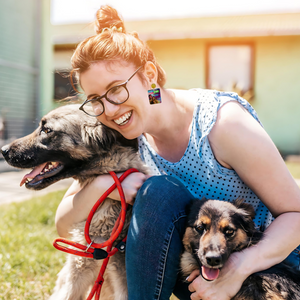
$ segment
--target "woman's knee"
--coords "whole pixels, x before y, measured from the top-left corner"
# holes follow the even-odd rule
[[[138,192],[133,208],[132,222],[138,227],[147,230],[163,230],[162,227],[169,227],[169,224],[180,224],[185,220],[186,214],[186,207],[194,197],[190,193],[180,181],[170,176],[153,176],[146,181]],[[180,219],[180,222],[176,222]]]
[[[176,178],[171,176],[165,175],[159,176],[153,176],[146,180],[142,187],[140,189],[137,195],[136,200],[137,204],[151,204],[152,202],[159,203],[161,206],[168,205],[183,207],[193,199],[193,197],[186,187]]]

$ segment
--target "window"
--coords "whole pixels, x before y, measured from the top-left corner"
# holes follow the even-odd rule
[[[253,90],[253,68],[254,64],[253,59],[253,46],[250,44],[237,44],[235,45],[209,45],[207,49],[207,67],[206,82],[207,88],[222,90],[239,91],[243,94]]]
[[[69,76],[69,72],[61,71],[63,72],[56,71],[55,73],[54,86],[54,99],[59,100],[64,99],[67,97],[76,95],[76,91],[73,88],[71,84]],[[75,78],[73,78],[73,82],[75,82]]]

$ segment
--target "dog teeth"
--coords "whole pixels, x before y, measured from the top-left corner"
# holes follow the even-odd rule
[[[40,175],[42,175],[57,168],[59,165],[59,163],[57,162],[48,162],[48,163],[44,169],[40,172]]]

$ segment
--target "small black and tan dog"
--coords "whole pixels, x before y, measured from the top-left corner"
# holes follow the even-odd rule
[[[200,273],[203,279],[210,281],[217,279],[219,275],[220,270],[229,258],[230,254],[256,244],[263,238],[263,233],[257,230],[253,221],[254,215],[254,208],[249,204],[245,203],[240,199],[231,203],[223,201],[202,199],[203,200],[194,200],[188,209],[188,215],[187,226],[183,241],[185,250],[181,259],[181,268],[184,276],[189,276],[192,271],[200,269]],[[233,299],[236,300],[267,300],[271,299],[282,300],[293,300],[300,299],[300,272],[295,271],[285,264],[281,263],[267,270],[252,274],[244,282],[240,290]]]

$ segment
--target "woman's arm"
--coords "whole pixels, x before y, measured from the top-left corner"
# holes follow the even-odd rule
[[[58,207],[56,214],[55,221],[58,234],[62,237],[68,237],[71,229],[73,225],[86,219],[92,207],[101,196],[114,182],[113,178],[109,175],[101,175],[83,188],[80,187],[80,185],[77,180],[71,185]],[[131,174],[124,179],[122,185],[125,196],[126,202],[130,204],[133,204],[134,199],[138,190],[144,182],[149,176],[142,173],[137,172]],[[120,200],[118,192],[116,188],[109,196],[111,199]],[[121,174],[117,174],[119,178]]]
[[[239,104],[235,102],[229,102],[222,107],[218,113],[217,121],[209,136],[209,140],[215,156],[219,163],[226,167],[234,169],[241,178],[256,194],[276,218],[266,230],[264,239],[254,246],[232,255],[227,263],[220,273],[220,277],[213,282],[204,282],[201,277],[197,277],[190,286],[190,290],[194,292],[191,299],[207,299],[210,294],[214,300],[229,299],[235,295],[240,288],[244,280],[252,273],[269,268],[285,259],[300,243],[300,190],[288,170],[277,149],[265,131],[253,117]],[[189,279],[195,278],[196,272]]]

